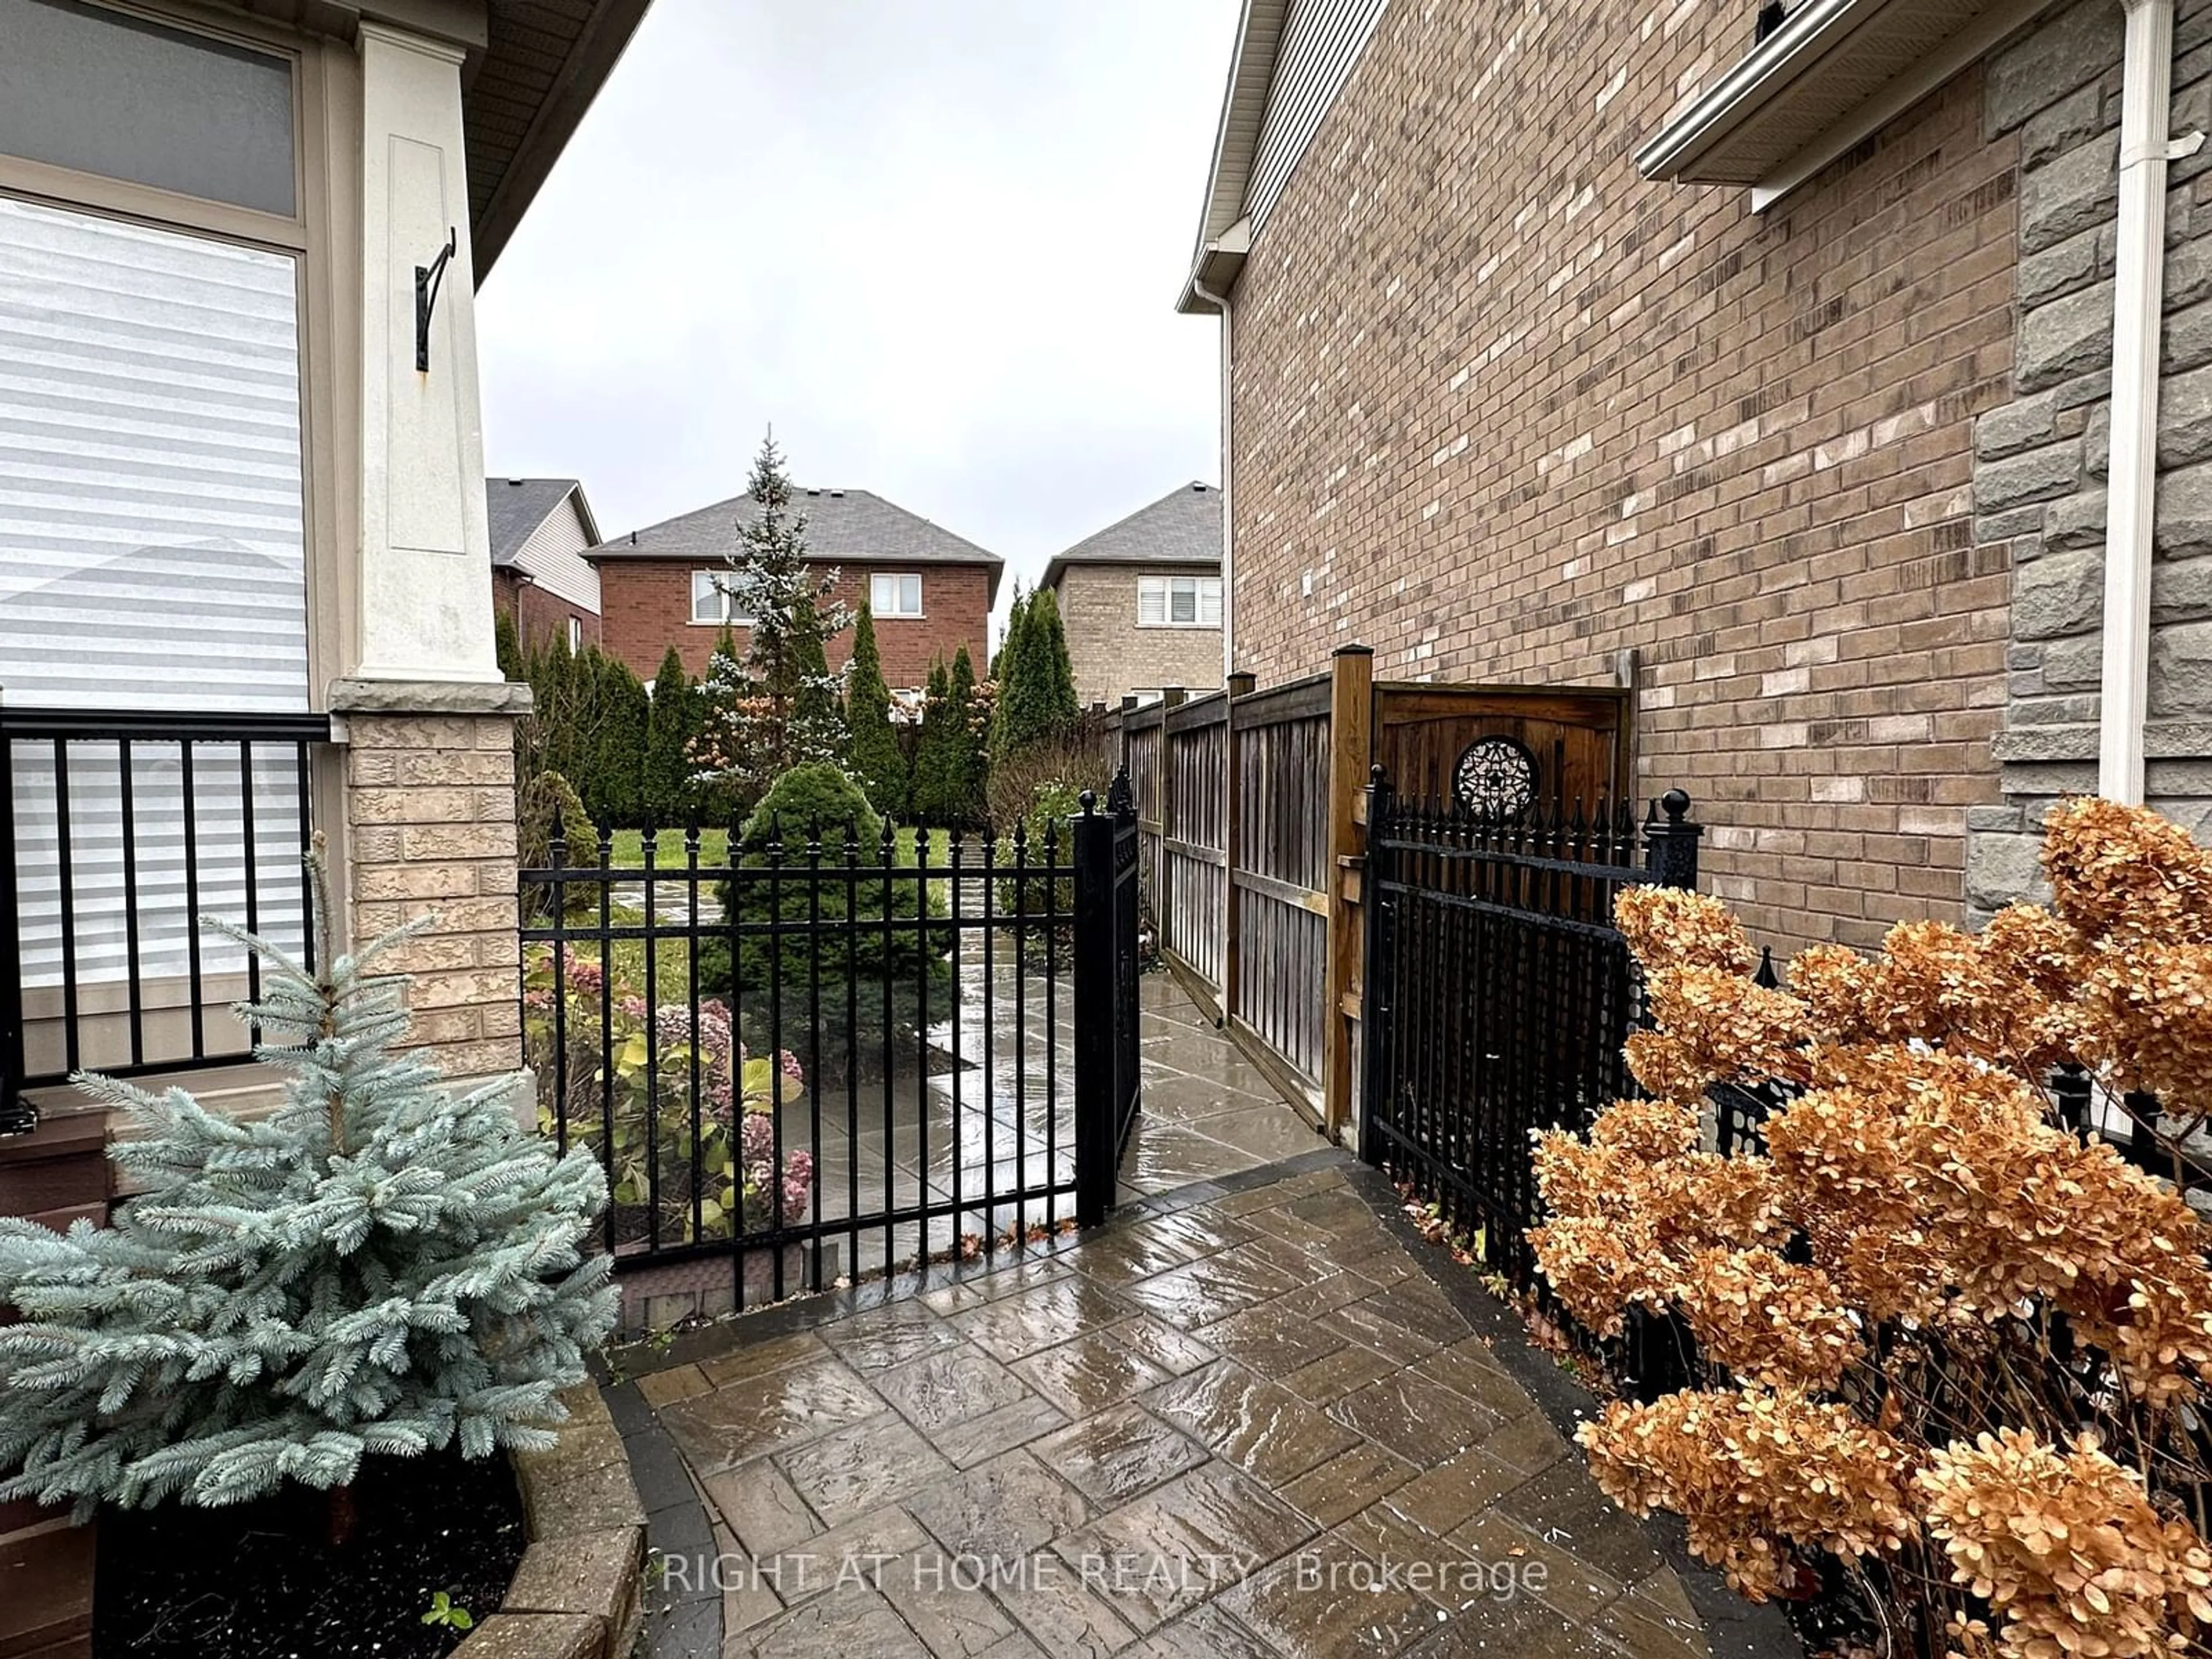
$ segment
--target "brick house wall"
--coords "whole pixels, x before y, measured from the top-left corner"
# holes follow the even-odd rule
[[[495,569],[493,576],[495,605],[514,619],[518,636],[526,649],[539,641],[567,642],[571,619],[580,624],[581,645],[588,646],[600,643],[601,624],[599,616],[538,584],[524,580],[512,569]]]
[[[1218,628],[1138,626],[1138,582],[1140,575],[1218,575],[1218,566],[1149,565],[1072,564],[1063,570],[1054,589],[1063,622],[1079,699],[1086,707],[1100,702],[1115,707],[1127,692],[1179,686],[1195,690],[1218,689],[1223,682],[1221,631]]]
[[[834,598],[854,610],[869,598],[869,576],[880,570],[920,571],[923,582],[923,617],[918,619],[875,618],[875,628],[885,680],[894,689],[918,689],[926,684],[931,663],[940,657],[949,664],[961,645],[968,646],[979,678],[987,672],[990,567],[933,562],[896,567],[850,562],[837,566]],[[688,675],[703,674],[721,630],[717,626],[690,623],[690,573],[702,566],[696,560],[657,560],[618,556],[599,560],[603,648],[615,654],[642,678],[651,678],[672,642],[677,647]],[[826,651],[831,668],[840,668],[850,657],[852,637],[848,629],[830,640]],[[741,654],[748,630],[733,629]]]
[[[1638,653],[1637,765],[1645,791],[1686,787],[1707,831],[1706,881],[1767,939],[1874,944],[1897,919],[1960,915],[1967,811],[2000,800],[1991,746],[2005,698],[2011,546],[1974,533],[1975,419],[2011,397],[2021,140],[1985,130],[1984,69],[1972,68],[1762,216],[1740,191],[1645,183],[1631,151],[1750,46],[1753,6],[1680,6],[1639,19],[1599,0],[1538,9],[1392,6],[1257,237],[1234,291],[1231,436],[1236,663],[1267,684],[1316,671],[1335,645],[1368,642],[1378,678],[1613,684],[1620,652]]]

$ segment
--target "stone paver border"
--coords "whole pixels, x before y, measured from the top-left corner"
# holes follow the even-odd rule
[[[488,1618],[455,1650],[454,1659],[629,1659],[643,1618],[641,1596],[647,1516],[632,1479],[629,1451],[597,1385],[586,1382],[562,1393],[570,1413],[553,1450],[513,1455],[531,1540],[498,1613]]]

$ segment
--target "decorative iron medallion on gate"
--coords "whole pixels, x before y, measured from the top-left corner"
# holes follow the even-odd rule
[[[1472,742],[1460,755],[1454,770],[1454,795],[1461,805],[1477,816],[1491,818],[1511,817],[1527,811],[1534,801],[1537,776],[1534,757],[1526,747],[1510,738],[1490,737]]]

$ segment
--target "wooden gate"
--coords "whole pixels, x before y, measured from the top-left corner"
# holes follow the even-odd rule
[[[1222,1024],[1285,1093],[1334,1132],[1351,1121],[1361,999],[1361,870],[1370,763],[1381,764],[1403,801],[1501,819],[1632,796],[1632,695],[1621,690],[1372,683],[1370,653],[1355,645],[1336,652],[1329,672],[1261,691],[1248,676],[1233,676],[1227,693],[1125,709],[1109,728],[1109,750],[1129,771],[1137,805],[1141,867],[1165,960],[1209,1015]]]

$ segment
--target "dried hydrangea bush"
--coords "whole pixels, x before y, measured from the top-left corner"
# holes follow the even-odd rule
[[[2172,1182],[2130,1164],[2105,1138],[2069,1127],[2047,1087],[2056,1068],[2075,1065],[2143,1115],[2162,1170],[2178,1170],[2212,1109],[2212,854],[2153,812],[2082,799],[2050,815],[2044,855],[2051,907],[2011,906],[1978,935],[1934,921],[1899,925],[1874,959],[1834,945],[1802,952],[1781,989],[1754,983],[1750,939],[1717,900],[1656,888],[1623,896],[1618,920],[1645,973],[1653,1026],[1629,1040],[1630,1069],[1651,1097],[1613,1106],[1588,1133],[1540,1136],[1534,1159],[1549,1219],[1529,1237],[1566,1310],[1600,1335],[1619,1334],[1631,1307],[1678,1316],[1695,1337],[1694,1387],[1646,1404],[1616,1402],[1581,1431],[1600,1485],[1626,1508],[1683,1515],[1693,1548],[1751,1597],[1805,1594],[1821,1583],[1855,1596],[1892,1651],[2010,1659],[2212,1652],[2212,1552],[2207,1552],[2207,1380],[2212,1380],[2212,1237]],[[1713,1153],[1706,1099],[1717,1085],[1783,1087],[1759,1155]]]

